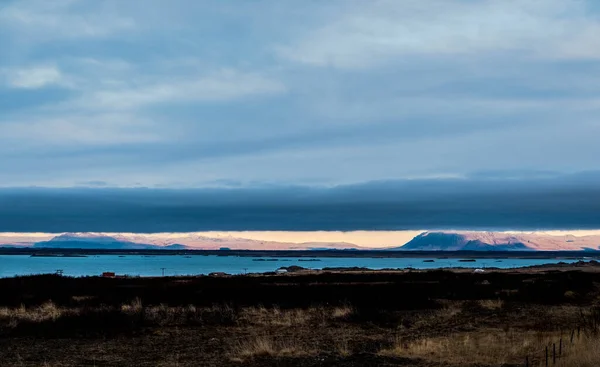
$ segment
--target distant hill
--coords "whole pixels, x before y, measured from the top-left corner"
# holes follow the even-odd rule
[[[440,231],[438,232],[425,232],[417,236],[406,244],[400,247],[389,248],[386,250],[437,251],[541,251],[587,251],[600,249],[600,235],[578,237],[570,235],[557,235],[540,232],[536,233],[487,232],[451,231]]]
[[[217,250],[225,247],[232,250],[311,250],[357,250],[361,248],[351,243],[337,242],[315,242],[297,243],[270,241],[263,241],[243,238],[231,237],[218,238],[189,234],[183,234],[164,235],[159,237],[151,234],[113,234],[109,235],[100,233],[65,233],[43,241],[35,242],[31,245],[35,248],[91,249],[124,249],[131,250],[154,249],[178,250],[187,249],[200,249]]]
[[[76,233],[66,233],[45,241],[37,242],[33,244],[33,248],[49,248],[72,249],[122,249],[131,250],[154,249],[187,249],[186,245],[174,244],[163,246],[151,244],[133,242],[122,239],[100,234]]]

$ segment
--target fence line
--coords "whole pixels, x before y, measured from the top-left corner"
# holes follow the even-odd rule
[[[557,343],[554,341],[547,342],[544,349],[536,353],[530,353],[526,355],[524,359],[525,360],[524,367],[530,367],[541,366],[548,367],[557,364],[557,359],[560,360],[563,356],[563,349],[565,349],[564,354],[566,355],[568,350],[567,346],[572,346],[581,339],[582,326],[579,326],[571,330],[569,344],[563,343],[562,331],[558,343],[558,352],[557,349]],[[598,335],[600,332],[600,313],[595,309],[590,317],[591,327],[587,327],[584,323],[583,330],[584,334],[587,330],[589,335]],[[541,354],[543,356],[538,360],[536,356]],[[550,345],[552,345],[552,351],[549,350]]]

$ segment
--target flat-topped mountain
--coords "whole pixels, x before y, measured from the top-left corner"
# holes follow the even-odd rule
[[[437,232],[425,232],[417,236],[402,247],[389,248],[392,250],[439,251],[564,251],[600,250],[600,235],[575,236],[571,235],[560,235],[541,232],[526,233],[520,232],[482,232],[460,231],[441,231]]]
[[[54,237],[47,241],[34,242],[33,248],[51,248],[74,249],[122,249],[131,250],[154,249],[184,249],[187,247],[179,244],[161,245],[156,245],[142,242],[142,243],[131,241],[122,236],[115,237],[102,234],[84,233],[66,233]]]

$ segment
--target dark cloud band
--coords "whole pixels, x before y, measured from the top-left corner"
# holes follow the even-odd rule
[[[0,232],[17,232],[111,231],[118,232],[180,232],[218,230],[388,230],[443,228],[462,229],[513,229],[518,230],[551,229],[585,229],[600,228],[600,174],[593,172],[549,178],[513,179],[477,178],[454,180],[416,180],[375,182],[326,188],[282,186],[270,187],[199,189],[180,190],[87,188],[53,189],[0,189]]]

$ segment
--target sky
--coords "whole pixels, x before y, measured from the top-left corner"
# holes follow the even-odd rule
[[[582,177],[598,169],[600,125],[600,6],[594,0],[373,0],[287,1],[117,0],[0,0],[0,187],[65,187],[232,188],[283,186],[335,187],[383,181],[458,180],[479,182],[483,179],[514,180],[537,184],[540,177],[559,183],[561,177]],[[546,221],[548,227],[572,224]]]
[[[130,232],[145,233],[168,232],[243,231],[389,231],[444,229],[481,230],[488,231],[587,230],[600,229],[600,173],[580,174],[545,176],[534,178],[498,178],[492,175],[462,179],[420,179],[381,181],[328,187],[308,186],[258,186],[229,188],[164,189],[148,188],[0,188],[0,232]]]
[[[371,0],[289,1],[267,0],[229,1],[187,0],[0,0],[0,232],[65,232],[330,231],[416,231],[427,229],[530,230],[600,229],[600,143],[600,4],[591,0]]]

